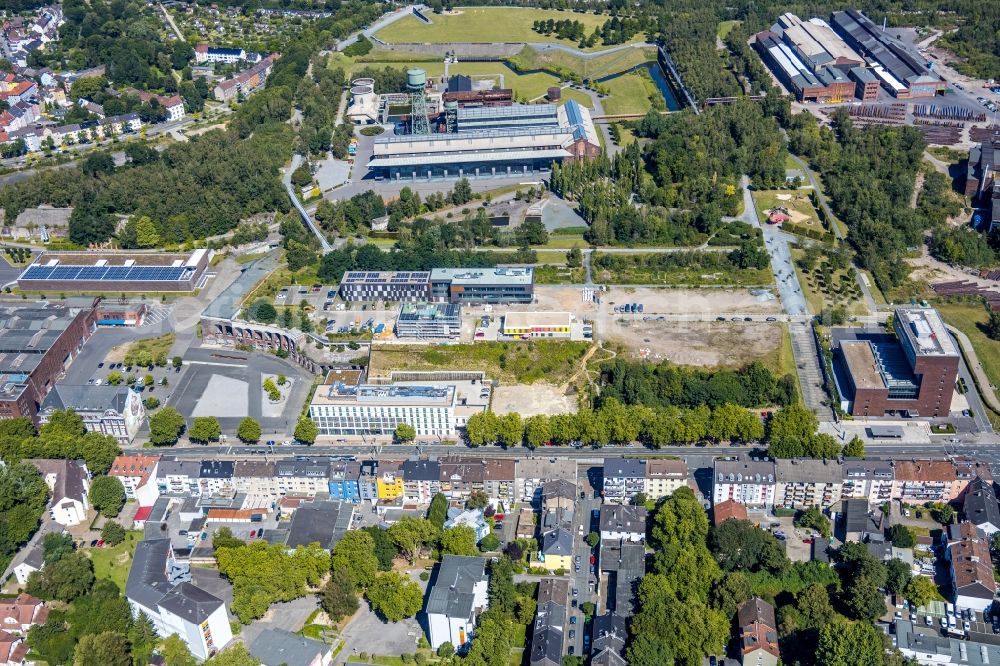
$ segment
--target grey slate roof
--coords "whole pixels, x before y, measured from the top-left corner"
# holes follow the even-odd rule
[[[188,460],[180,460],[165,458],[162,457],[157,469],[157,478],[164,478],[171,476],[185,476],[191,478],[199,478],[201,466],[199,462]]]
[[[436,580],[428,596],[425,610],[427,614],[438,614],[458,618],[470,618],[473,612],[474,596],[473,590],[476,583],[487,580],[485,569],[486,563],[484,558],[452,555],[445,555],[439,567]]]
[[[319,501],[299,506],[293,516],[286,545],[291,548],[316,542],[324,549],[332,549],[348,529],[353,512],[353,507],[335,501]]]
[[[158,603],[162,607],[194,624],[199,624],[204,621],[224,603],[217,597],[189,582],[183,582],[177,585],[160,599]]]
[[[403,477],[405,481],[438,481],[440,476],[440,466],[437,461],[425,460],[408,460],[403,463],[402,467]]]
[[[804,459],[778,459],[775,464],[776,477],[779,482],[790,483],[841,483],[843,479],[843,465],[837,461]]]
[[[110,409],[120,414],[125,411],[130,389],[124,386],[103,385],[99,386],[87,385],[72,385],[56,384],[43,400],[39,410],[44,411],[48,409],[58,410],[73,409],[78,412],[102,412]]]
[[[978,526],[989,524],[1000,529],[1000,509],[992,482],[978,477],[970,483],[964,502],[964,512],[966,520]]]
[[[550,500],[558,498],[565,498],[570,500],[574,500],[577,492],[575,484],[565,479],[554,479],[543,484],[542,491],[543,499]]]
[[[233,461],[211,460],[206,460],[201,463],[199,474],[199,478],[211,478],[224,479],[233,477],[235,469],[235,465]]]
[[[637,533],[645,534],[647,517],[648,513],[645,507],[609,504],[601,505],[600,514],[600,527],[601,531]]]
[[[276,463],[275,468],[275,475],[279,477],[323,478],[327,478],[329,474],[329,463],[325,461],[311,461],[281,460]]]
[[[561,527],[559,527],[543,535],[542,551],[546,556],[550,555],[565,556],[572,555],[573,549],[573,537],[572,532]]]
[[[776,475],[774,462],[768,461],[757,461],[746,458],[739,458],[732,460],[716,460],[714,469],[716,482],[768,484],[774,484]]]
[[[265,666],[278,666],[283,663],[289,666],[310,666],[318,655],[327,655],[331,649],[329,645],[280,629],[265,629],[250,643],[249,652]]]
[[[592,632],[592,656],[591,664],[599,664],[603,666],[623,666],[627,663],[624,657],[625,643],[628,635],[626,618],[616,614],[612,613],[594,617]]]
[[[221,599],[190,583],[190,568],[171,559],[170,539],[165,538],[142,540],[136,547],[125,590],[126,597],[154,611],[160,606],[195,624],[199,624],[224,603]]]
[[[43,477],[50,474],[55,475],[56,479],[52,492],[51,505],[55,506],[66,499],[73,499],[85,504],[86,492],[86,487],[85,483],[89,476],[85,463],[81,460],[37,459],[29,459],[24,461],[34,465]]]
[[[645,461],[640,459],[620,458],[610,458],[605,460],[603,471],[604,479],[615,478],[645,478]]]

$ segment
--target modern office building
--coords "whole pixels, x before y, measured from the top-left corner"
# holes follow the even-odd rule
[[[509,312],[504,316],[501,331],[503,336],[527,339],[534,338],[549,338],[570,339],[573,317],[570,312],[536,312]]]
[[[430,293],[429,281],[430,273],[426,271],[411,272],[347,271],[342,277],[339,289],[340,298],[349,302],[368,302],[381,300],[395,302],[413,302],[428,301]]]
[[[72,410],[81,417],[87,430],[115,437],[123,445],[131,442],[144,422],[146,414],[141,395],[125,386],[100,385],[71,385],[57,384],[42,401],[38,415],[39,423],[44,425],[55,411]]]
[[[845,410],[855,416],[879,416],[905,414],[924,417],[949,415],[960,359],[960,355],[938,312],[931,308],[897,308],[894,320],[895,336],[879,334],[853,333],[843,329],[834,332],[834,351],[842,371],[835,374]]]
[[[489,604],[487,590],[486,560],[480,557],[445,555],[438,568],[437,574],[428,594],[425,607],[431,648],[436,650],[445,642],[451,643],[457,650],[462,649],[471,641],[479,615],[486,610]]]
[[[396,337],[409,337],[423,339],[450,339],[458,337],[461,331],[461,305],[452,303],[407,303],[402,306],[396,322]]]
[[[168,538],[142,540],[136,547],[124,592],[135,618],[141,613],[148,617],[159,636],[164,637],[177,634],[197,659],[205,660],[228,645],[233,638],[224,602],[191,582],[190,565],[177,559]]]
[[[534,105],[486,106],[460,108],[456,101],[445,112],[450,132],[377,137],[375,141],[372,157],[368,164],[369,170],[393,179],[413,179],[509,176],[549,169],[554,161],[593,157],[600,153],[600,142],[588,109],[571,100],[560,106],[540,104]]]
[[[68,368],[96,328],[93,308],[72,308],[61,305],[0,306],[0,418],[30,417],[37,423],[37,412],[42,402],[57,380]]]
[[[430,300],[435,302],[472,304],[487,303],[531,303],[533,299],[534,273],[531,267],[470,268],[435,268],[430,271]]]
[[[320,436],[341,436],[392,435],[397,425],[405,423],[414,427],[418,437],[455,437],[471,415],[486,410],[489,400],[489,391],[480,380],[456,380],[450,381],[403,382],[385,385],[365,384],[349,386],[340,382],[321,385],[317,390],[309,407],[309,415],[317,426]]]
[[[18,276],[18,287],[24,291],[73,292],[91,292],[109,294],[118,294],[124,292],[189,292],[199,287],[209,263],[211,253],[205,249],[197,249],[188,254],[175,254],[132,252],[44,252]]]
[[[845,11],[834,11],[829,24],[848,46],[865,58],[885,89],[896,98],[929,97],[946,91],[948,84],[932,70],[932,65],[917,53],[884,31],[861,12],[850,9]]]

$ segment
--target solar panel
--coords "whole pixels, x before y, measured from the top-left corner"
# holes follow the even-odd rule
[[[108,270],[108,268],[104,266],[97,266],[93,267],[85,267],[79,270],[78,279],[85,280],[102,280],[105,274]]]
[[[129,268],[125,267],[113,267],[108,270],[103,279],[108,280],[117,280],[124,279],[129,272]]]
[[[377,272],[371,272],[367,274],[367,278],[370,279],[375,279],[379,277],[379,273]]]

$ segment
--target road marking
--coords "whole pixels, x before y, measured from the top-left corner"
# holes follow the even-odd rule
[[[228,363],[214,362],[191,360],[193,361],[187,361],[188,364],[193,365],[206,365],[211,366],[230,367],[247,368],[250,366],[247,364],[234,364]]]

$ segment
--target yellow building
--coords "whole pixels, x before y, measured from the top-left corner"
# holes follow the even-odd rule
[[[572,315],[567,312],[509,312],[504,317],[501,332],[503,336],[525,338],[563,338],[567,339],[571,337]]]
[[[378,499],[381,500],[393,501],[402,497],[404,493],[404,482],[400,464],[395,462],[384,462],[379,464],[378,470],[378,474],[376,482]]]
[[[561,569],[568,572],[572,571],[573,536],[571,530],[559,527],[544,534],[542,540],[540,555],[540,564],[550,571],[556,571]]]

